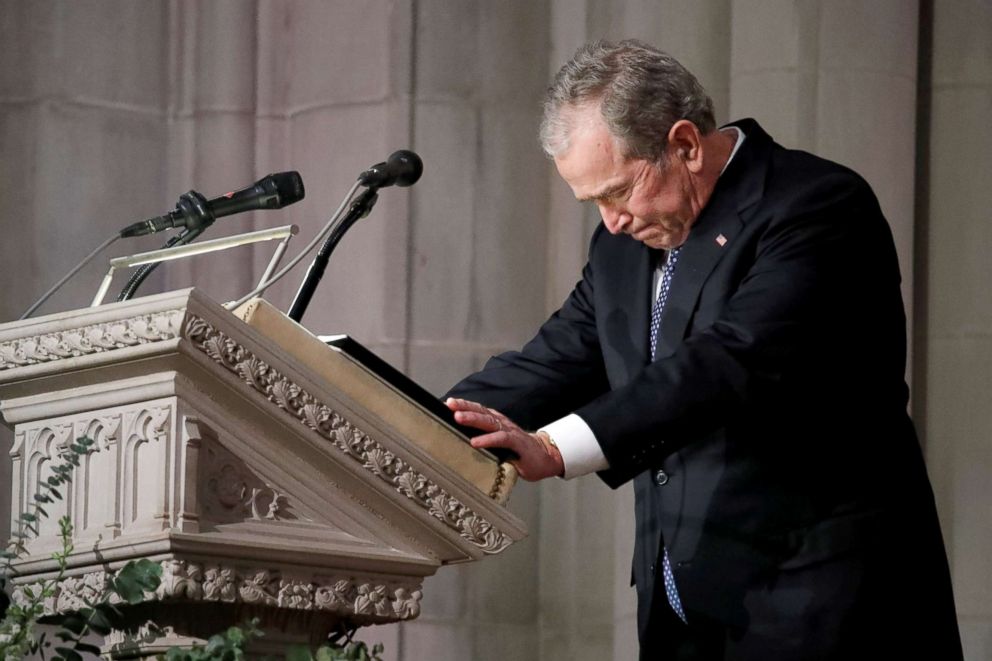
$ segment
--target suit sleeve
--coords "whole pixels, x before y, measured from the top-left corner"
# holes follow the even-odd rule
[[[492,357],[481,371],[468,377],[454,386],[446,395],[479,402],[502,412],[524,428],[534,429],[568,414],[607,390],[607,382],[596,328],[594,307],[595,273],[590,261],[583,270],[582,277],[561,308],[544,323],[535,337],[519,351],[508,352]],[[592,238],[593,247],[603,230],[601,225]]]
[[[711,325],[691,330],[672,356],[655,361],[624,386],[604,394],[575,411],[593,430],[612,469],[602,476],[610,485],[620,484],[675,451],[724,427],[762,419],[749,427],[773,429],[782,419],[806,416],[809,426],[836,427],[862,396],[878,401],[875,392],[892,392],[891,384],[878,382],[881,374],[903,379],[897,350],[882,347],[884,342],[897,344],[904,333],[897,263],[889,229],[867,184],[849,173],[821,183],[784,208],[766,224],[754,243],[753,261]]]

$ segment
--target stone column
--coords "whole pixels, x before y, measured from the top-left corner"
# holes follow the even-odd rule
[[[730,107],[732,117],[754,116],[776,140],[787,147],[804,149],[846,165],[859,172],[872,186],[894,233],[903,279],[903,292],[908,318],[912,318],[913,252],[918,2],[894,0],[865,3],[849,0],[826,2],[819,0],[734,0],[733,11]]]
[[[413,4],[412,136],[414,146],[425,160],[425,175],[411,195],[406,279],[395,284],[406,287],[407,367],[409,375],[439,395],[494,354],[521,345],[545,317],[544,302],[547,170],[536,140],[540,96],[546,83],[548,2],[449,2],[445,0],[421,0]],[[456,658],[477,659],[531,658],[535,656],[538,616],[538,490],[530,485],[518,484],[511,502],[512,511],[525,520],[533,535],[488,569],[452,568],[427,581],[420,619],[399,626],[400,659]]]
[[[992,558],[987,551],[992,545],[990,518],[992,459],[992,411],[988,405],[992,382],[992,305],[987,286],[992,280],[992,262],[987,258],[992,241],[989,211],[992,206],[992,190],[987,179],[992,167],[992,131],[987,120],[992,109],[992,5],[984,1],[954,2],[939,0],[933,3],[932,56],[928,153],[929,187],[924,198],[926,247],[921,253],[925,268],[925,324],[917,330],[925,334],[926,357],[921,370],[925,384],[925,424],[922,430],[951,566],[965,656],[969,659],[988,659],[992,654]]]

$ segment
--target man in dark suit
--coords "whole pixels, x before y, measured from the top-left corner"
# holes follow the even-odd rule
[[[524,479],[597,473],[612,487],[634,480],[637,534],[632,575],[637,595],[642,659],[813,659],[962,658],[947,563],[922,454],[906,411],[905,324],[898,265],[890,231],[868,183],[842,166],[778,145],[751,119],[716,129],[710,100],[692,75],[669,56],[642,43],[586,45],[558,74],[546,100],[542,142],[578,199],[597,203],[604,221],[594,234],[582,279],[564,304],[521,351],[499,355],[454,388],[448,401],[459,422],[488,431],[472,441],[476,447],[509,447]]]

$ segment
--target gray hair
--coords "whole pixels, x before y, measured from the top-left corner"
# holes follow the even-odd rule
[[[658,163],[663,162],[669,129],[679,120],[686,119],[695,124],[704,135],[716,129],[712,101],[693,74],[668,54],[637,40],[625,40],[617,43],[598,41],[582,46],[569,62],[560,69],[546,95],[540,134],[542,148],[551,157],[567,149],[571,124],[569,111],[587,103],[598,102],[601,114],[612,135],[617,138],[626,158],[641,158]]]

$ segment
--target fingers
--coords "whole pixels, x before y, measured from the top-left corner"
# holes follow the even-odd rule
[[[498,418],[488,413],[482,413],[463,411],[455,411],[455,421],[460,424],[489,432],[494,432],[505,431],[504,427]]]
[[[504,448],[514,450],[515,443],[513,438],[505,432],[497,432],[473,437],[470,442],[473,448]]]
[[[453,411],[470,411],[482,413],[490,411],[489,409],[481,404],[473,401],[449,397],[444,403]]]
[[[541,441],[535,439],[503,414],[476,402],[455,398],[449,398],[444,402],[454,413],[455,421],[462,425],[479,429],[488,433],[473,437],[470,442],[473,447],[479,449],[487,449],[500,448],[510,450],[517,458],[508,460],[517,470],[520,476],[526,480],[537,480],[554,474],[547,469],[548,459],[544,452],[535,452],[535,448],[542,447]]]
[[[516,427],[507,418],[500,413],[475,402],[453,398],[449,398],[445,403],[449,408],[455,412],[455,421],[463,425],[491,432],[508,431]]]

